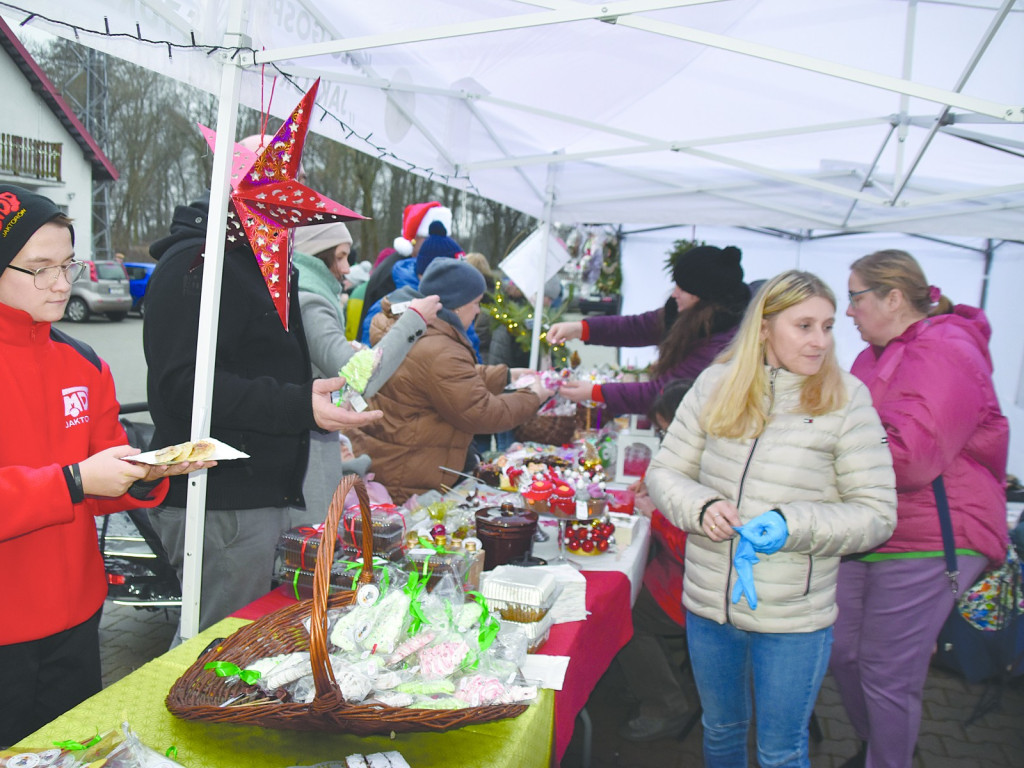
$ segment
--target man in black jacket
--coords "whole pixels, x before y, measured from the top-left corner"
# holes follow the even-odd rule
[[[208,476],[200,624],[202,630],[269,591],[276,543],[281,532],[290,526],[290,509],[304,506],[301,490],[307,463],[310,429],[336,430],[364,425],[381,417],[379,410],[360,413],[334,406],[330,395],[344,383],[342,379],[313,380],[297,294],[297,277],[292,274],[288,330],[284,329],[249,243],[242,237],[225,251],[211,416],[211,436],[247,453],[251,458],[220,463]],[[148,370],[148,400],[155,427],[154,448],[190,440],[190,435],[208,204],[205,200],[176,208],[169,236],[151,245],[150,253],[159,262],[148,285],[143,338]],[[153,520],[162,542],[182,577],[187,480],[172,481],[164,506],[154,510]]]

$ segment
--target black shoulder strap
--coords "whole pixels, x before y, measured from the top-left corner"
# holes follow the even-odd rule
[[[50,336],[53,341],[66,344],[73,348],[100,371],[102,371],[102,361],[91,347],[83,342],[68,335],[55,327],[51,326]]]
[[[958,575],[959,575],[953,529],[948,502],[942,475],[941,474],[932,481],[932,486],[936,501],[943,542],[944,554],[946,565],[946,575],[950,579],[952,591],[955,599],[959,592]]]

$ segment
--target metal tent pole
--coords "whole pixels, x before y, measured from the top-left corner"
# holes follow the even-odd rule
[[[218,327],[231,161],[235,136],[242,69],[240,63],[225,56],[219,93],[219,108],[210,197],[210,206],[206,238],[195,374],[191,435],[193,440],[210,435],[213,382]],[[183,640],[198,633],[206,511],[207,469],[190,473],[188,485],[182,589],[182,609],[180,633]],[[230,0],[224,43],[226,47],[247,46],[247,36],[243,33],[245,17],[243,0]]]

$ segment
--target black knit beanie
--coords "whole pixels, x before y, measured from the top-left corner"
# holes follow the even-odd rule
[[[740,264],[742,254],[739,248],[730,245],[723,249],[705,245],[692,248],[678,257],[673,268],[673,279],[679,288],[706,301],[727,302],[736,298],[745,288],[743,281],[744,272]]]
[[[49,199],[18,186],[0,183],[0,272],[6,269],[32,236],[44,225],[63,212]],[[72,244],[74,241],[74,232],[71,228]]]

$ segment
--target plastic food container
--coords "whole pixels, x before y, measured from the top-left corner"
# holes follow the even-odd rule
[[[295,595],[299,599],[308,599],[313,597],[313,571],[299,568],[283,563],[277,570],[277,577],[279,582],[288,588],[290,593]],[[357,571],[353,569],[347,569],[348,561],[336,561],[332,566],[328,583],[328,594],[353,589]],[[374,575],[374,582],[378,581],[380,577],[379,573],[375,570]]]
[[[505,568],[487,577],[481,590],[491,610],[499,614],[504,620],[523,623],[538,622],[546,616],[556,600],[560,590],[553,576],[549,573],[527,568],[516,568]]]
[[[503,619],[503,626],[509,626],[514,627],[522,631],[528,637],[528,644],[527,653],[534,653],[540,648],[549,637],[551,628],[554,622],[554,614],[549,611],[540,620],[531,622],[519,622]]]
[[[278,541],[277,550],[283,563],[294,568],[312,571],[316,561],[317,554],[321,541],[321,531],[311,527],[298,527],[286,531],[281,534]],[[345,546],[340,536],[336,539],[335,560],[351,555],[355,550]]]
[[[400,514],[382,511],[374,511],[371,516],[372,524],[372,545],[374,554],[389,559],[398,551],[404,548],[406,528],[405,523]],[[360,547],[362,540],[362,519],[357,507],[354,514],[347,512],[342,521],[345,530],[344,537],[351,546]]]
[[[452,574],[460,584],[464,584],[471,561],[469,554],[464,550],[459,550],[440,553],[428,548],[415,548],[408,551],[405,556],[405,570],[409,572],[417,571],[423,573],[425,564],[428,575],[427,590],[431,591],[441,580],[446,574]]]

